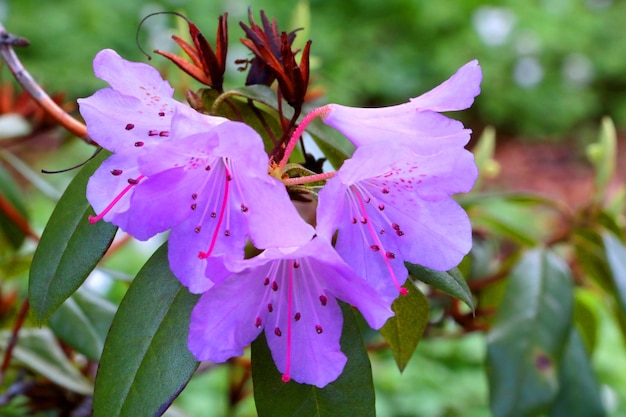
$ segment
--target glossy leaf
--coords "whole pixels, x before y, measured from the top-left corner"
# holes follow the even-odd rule
[[[22,328],[19,333],[18,341],[12,353],[13,362],[19,363],[35,373],[44,377],[61,387],[82,395],[90,395],[93,390],[91,383],[87,378],[83,376],[71,362],[61,348],[52,332],[46,328]],[[0,336],[0,353],[4,354],[10,335],[10,331],[1,331]]]
[[[106,336],[116,311],[116,306],[101,297],[86,290],[79,290],[66,300],[50,318],[49,325],[55,334],[68,345],[92,360],[99,360]]]
[[[622,314],[626,314],[626,246],[616,237],[610,233],[602,233],[602,239],[606,253],[606,256],[612,277],[615,290],[615,294],[618,304],[621,308]]]
[[[513,270],[494,324],[488,335],[487,362],[491,401],[491,407],[494,417],[518,417],[535,416],[548,409],[558,390],[558,371],[561,358],[570,333],[573,310],[572,279],[567,265],[559,258],[548,251],[536,249],[525,254]]]
[[[120,305],[106,340],[97,375],[93,402],[94,412],[93,417],[152,417],[161,415],[185,386],[198,364],[187,348],[187,339],[190,313],[198,298],[181,285],[169,270],[166,243],[148,261],[137,275]]]
[[[102,257],[110,245],[116,232],[116,227],[108,223],[101,221],[94,224],[89,223],[88,218],[93,212],[85,196],[86,185],[89,178],[107,156],[105,152],[101,152],[98,156],[84,166],[67,188],[52,214],[43,233],[32,262],[29,283],[29,297],[32,310],[37,321],[42,323],[80,286]]]
[[[309,385],[292,382],[284,383],[273,361],[263,332],[252,344],[252,372],[255,401],[259,417],[296,417],[305,416],[328,417],[343,417],[348,416],[371,417],[375,416],[373,383],[369,359],[359,332],[355,313],[349,306],[342,304],[344,324],[341,342],[342,350],[349,358],[342,374],[339,378],[322,389]],[[297,358],[302,361],[307,358]]]
[[[15,222],[20,221],[27,222],[28,217],[23,198],[16,183],[9,173],[0,164],[0,233],[4,234],[13,249],[19,248],[22,244],[25,238],[25,234],[22,228]]]
[[[549,411],[549,417],[602,417],[608,415],[602,404],[600,388],[590,363],[590,359],[578,330],[574,327],[571,331],[561,364],[559,372],[559,391]]]
[[[407,296],[400,296],[393,302],[392,309],[395,313],[379,331],[388,343],[400,371],[402,372],[411,358],[424,331],[428,323],[429,313],[429,302],[422,292],[409,281],[403,286],[409,290]]]
[[[459,299],[468,305],[472,309],[474,309],[474,304],[471,292],[464,278],[458,269],[456,268],[446,272],[437,271],[418,265],[412,264],[405,262],[410,275],[419,280],[450,295]]]

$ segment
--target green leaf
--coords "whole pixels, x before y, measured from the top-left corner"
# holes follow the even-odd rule
[[[73,293],[77,290],[110,246],[116,232],[116,227],[108,223],[101,221],[94,224],[89,224],[88,217],[93,212],[85,196],[86,184],[93,173],[107,156],[106,152],[102,152],[85,166],[71,182],[51,215],[34,255],[30,272],[29,287],[29,298],[36,320],[41,324]]]
[[[617,148],[616,130],[613,121],[608,117],[603,118],[598,142],[588,146],[587,151],[587,155],[594,166],[595,170],[595,182],[597,199],[601,199],[615,171]]]
[[[252,372],[255,401],[259,417],[297,417],[301,416],[334,417],[356,416],[363,417],[375,417],[375,408],[374,389],[369,359],[360,335],[355,313],[349,306],[342,304],[344,319],[343,331],[341,339],[342,352],[349,358],[342,374],[339,378],[322,389],[309,385],[292,382],[284,383],[274,363],[263,332],[252,344]],[[299,361],[307,358],[298,358]]]
[[[590,290],[581,287],[577,287],[575,291],[574,321],[585,344],[585,347],[588,352],[593,353],[597,344],[598,332],[600,321],[600,314],[599,312],[602,307],[602,301],[596,291]]]
[[[561,364],[559,372],[559,381],[560,389],[549,411],[549,417],[602,417],[608,415],[602,404],[600,388],[592,368],[589,357],[585,349],[583,341],[575,326],[571,331]]]
[[[43,376],[59,386],[83,395],[91,395],[93,388],[89,380],[83,376],[69,360],[67,356],[60,347],[55,337],[49,329],[45,328],[38,329],[28,328],[22,328],[19,333],[18,341],[14,348],[12,355],[13,360],[21,364],[35,373]],[[1,331],[0,336],[0,351],[3,355],[12,334],[8,331]]]
[[[612,233],[602,233],[602,240],[604,244],[607,259],[612,278],[613,283],[615,290],[615,296],[623,314],[626,314],[626,248],[622,242],[616,237]]]
[[[451,270],[446,272],[437,271],[418,265],[412,264],[404,262],[411,276],[460,300],[467,304],[473,311],[474,305],[472,294],[468,286],[466,281],[457,268]]]
[[[78,290],[62,304],[49,320],[49,325],[55,334],[68,345],[92,360],[99,360],[106,336],[116,311],[116,306],[110,302],[86,290]]]
[[[190,294],[170,272],[167,255],[167,244],[164,244],[148,261],[139,272],[121,303],[105,342],[96,379],[93,404],[94,410],[93,417],[127,417],[160,416],[184,388],[198,364],[187,348],[187,341],[190,313],[199,296]]]
[[[388,343],[400,371],[402,372],[411,358],[424,331],[428,323],[429,311],[429,304],[428,300],[417,287],[416,288],[408,279],[404,287],[408,289],[407,295],[396,298],[392,305],[392,309],[395,313],[379,331]]]
[[[495,417],[518,417],[535,416],[548,408],[558,391],[558,368],[570,331],[573,312],[572,277],[566,264],[559,258],[548,251],[537,249],[525,253],[512,272],[505,294],[493,326],[487,337],[487,371],[489,381],[492,411]]]
[[[24,201],[18,186],[11,175],[0,164],[0,233],[4,234],[12,248],[16,249],[20,247],[25,239],[25,235],[22,229],[17,226],[8,211],[13,211],[24,219],[28,219],[28,217]]]

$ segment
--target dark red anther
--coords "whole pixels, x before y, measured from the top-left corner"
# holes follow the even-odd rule
[[[264,285],[266,286],[269,285],[270,281],[269,277],[266,277],[264,281]]]
[[[327,297],[324,295],[320,295],[319,298],[320,301],[322,306],[326,306],[328,301]]]
[[[389,259],[395,259],[395,254],[392,252],[388,252],[390,251],[386,252],[385,256]]]
[[[279,337],[282,336],[282,332],[281,331],[277,326],[274,330],[274,334]]]
[[[383,195],[384,194],[389,194],[390,191],[388,189],[384,188],[382,190]]]
[[[258,328],[260,328],[262,324],[262,322],[261,318],[257,316],[255,320],[255,326]]]
[[[142,147],[144,144],[144,142],[140,141],[136,142],[134,144],[135,147]]]
[[[132,130],[135,126],[134,124],[130,123],[129,123],[125,126],[125,130]]]
[[[386,208],[385,207],[383,204],[379,204],[378,207],[379,210],[382,211]]]
[[[301,317],[301,313],[299,312],[297,312],[294,317],[295,322],[296,321],[299,321]]]
[[[210,171],[211,170],[211,166],[209,165],[208,164],[205,168],[206,171]]]
[[[380,250],[379,246],[377,245],[370,245],[370,248],[371,250],[376,252]]]
[[[273,312],[273,307],[271,303],[268,303],[267,308],[269,313]]]
[[[161,117],[164,117],[165,115],[166,114],[162,111],[157,114]]]
[[[112,175],[117,176],[121,175],[123,172],[122,170],[118,169],[113,169],[110,171]]]
[[[228,237],[230,236],[230,232],[229,230],[225,230],[224,235],[224,236]]]
[[[351,220],[352,224],[356,224],[357,223],[357,219],[353,217]]]
[[[169,137],[169,131],[161,131],[160,133],[159,131],[159,136],[162,137]]]
[[[150,130],[148,133],[149,136],[157,136],[159,135],[159,131],[155,130]]]
[[[211,212],[210,215],[211,218],[216,218],[216,212]]]
[[[315,326],[315,329],[317,334],[321,334],[323,331],[322,326],[318,324],[318,325]]]
[[[226,180],[229,181],[233,180],[232,179],[232,176],[229,174],[226,175]]]
[[[296,269],[300,267],[300,263],[298,261],[294,261],[293,264],[293,268]]]
[[[194,204],[191,204],[190,208],[192,209],[190,210],[195,210],[197,208],[197,204],[196,203],[192,203]]]
[[[368,223],[368,219],[365,217],[364,217],[359,221],[363,224],[367,224]]]
[[[241,211],[245,213],[246,211],[247,213],[249,209],[248,208],[248,207],[243,204],[241,204]]]
[[[276,281],[273,281],[271,287],[273,291],[277,291],[278,289],[278,285]]]
[[[191,197],[194,201],[195,200],[198,198],[198,194],[195,193],[191,195]]]
[[[371,200],[370,196],[369,198],[368,196],[365,200],[365,203],[369,203]]]
[[[400,230],[400,226],[398,224],[394,223],[391,224],[393,225],[391,225],[393,229],[397,231]]]
[[[127,182],[132,185],[137,185],[139,182],[139,180],[131,178],[128,178]]]
[[[194,228],[194,232],[196,233],[199,233],[201,230],[201,226],[197,226]]]
[[[400,230],[397,230],[396,233],[397,236],[403,236],[404,234],[404,232]]]

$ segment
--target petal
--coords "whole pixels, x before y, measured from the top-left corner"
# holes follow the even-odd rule
[[[300,310],[301,318],[297,321],[286,314],[270,313],[267,317],[267,323],[265,327],[265,333],[272,355],[277,367],[281,373],[286,373],[287,356],[289,351],[290,369],[288,373],[291,378],[297,382],[315,385],[321,388],[338,378],[347,362],[347,358],[341,351],[340,340],[343,321],[342,312],[336,300],[330,298],[324,308],[317,308],[314,312],[309,309]],[[288,321],[291,321],[291,342],[288,341]],[[303,300],[301,304],[305,306],[316,300]],[[321,326],[321,334],[316,330],[316,326]],[[281,329],[279,334],[275,329]]]
[[[81,115],[85,119],[89,135],[103,147],[115,153],[123,151],[141,153],[143,148],[137,144],[148,144],[167,140],[166,133],[170,129],[171,117],[177,104],[172,100],[164,101],[158,110],[148,111],[144,103],[135,97],[122,94],[112,89],[108,88],[97,91],[92,97],[78,100]],[[160,112],[165,116],[160,116]]]
[[[469,108],[472,104],[475,98],[480,92],[480,83],[482,79],[482,72],[477,60],[473,60],[462,67],[450,78],[438,86],[426,93],[410,101],[418,110],[425,109],[440,112],[461,110]]]
[[[262,329],[256,327],[254,319],[257,315],[258,307],[263,294],[263,287],[250,284],[260,273],[256,270],[249,270],[227,280],[204,293],[192,311],[188,341],[188,346],[193,355],[199,360],[208,360],[216,362],[223,362],[232,357],[241,355],[244,348],[258,336]]]
[[[137,162],[135,157],[126,155],[114,154],[104,161],[89,180],[86,192],[87,199],[94,209],[95,213],[99,214],[108,209],[110,210],[104,215],[103,219],[116,225],[126,231],[129,221],[129,210],[131,197],[137,187],[129,187],[129,179],[137,179],[140,175],[137,169]],[[109,207],[117,196],[121,197],[118,202],[111,207]],[[124,193],[127,188],[129,190]]]
[[[122,58],[114,51],[110,49],[106,49],[99,52],[94,59],[93,63],[95,75],[99,78],[105,81],[114,89],[125,94],[134,96],[140,98],[147,104],[152,103],[159,98],[172,98],[174,90],[167,81],[164,81],[158,71],[154,68],[147,64],[128,61]]]

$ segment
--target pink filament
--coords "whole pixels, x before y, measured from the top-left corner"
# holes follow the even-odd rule
[[[120,200],[127,192],[135,186],[146,176],[141,175],[135,179],[136,183],[127,185],[111,202],[101,213],[95,216],[89,216],[88,219],[90,224],[94,224],[103,218]]]
[[[288,142],[284,152],[283,157],[279,164],[279,167],[282,171],[286,165],[290,156],[298,141],[300,137],[311,122],[311,121],[317,117],[322,117],[326,116],[332,109],[327,105],[315,109],[310,112],[303,118],[302,122],[298,125],[296,129],[290,138]]]
[[[226,176],[225,177],[225,182],[224,197],[222,203],[218,220],[209,248],[206,252],[200,252],[198,256],[201,259],[205,259],[209,257],[214,249],[222,222],[223,222],[225,211],[227,205],[229,192],[230,174],[227,167],[225,167]]]
[[[293,288],[293,271],[294,267],[292,262],[289,266],[288,285],[287,312],[287,341],[286,364],[285,372],[282,376],[282,382],[290,382],[291,353],[291,347],[292,325],[292,310]]]

